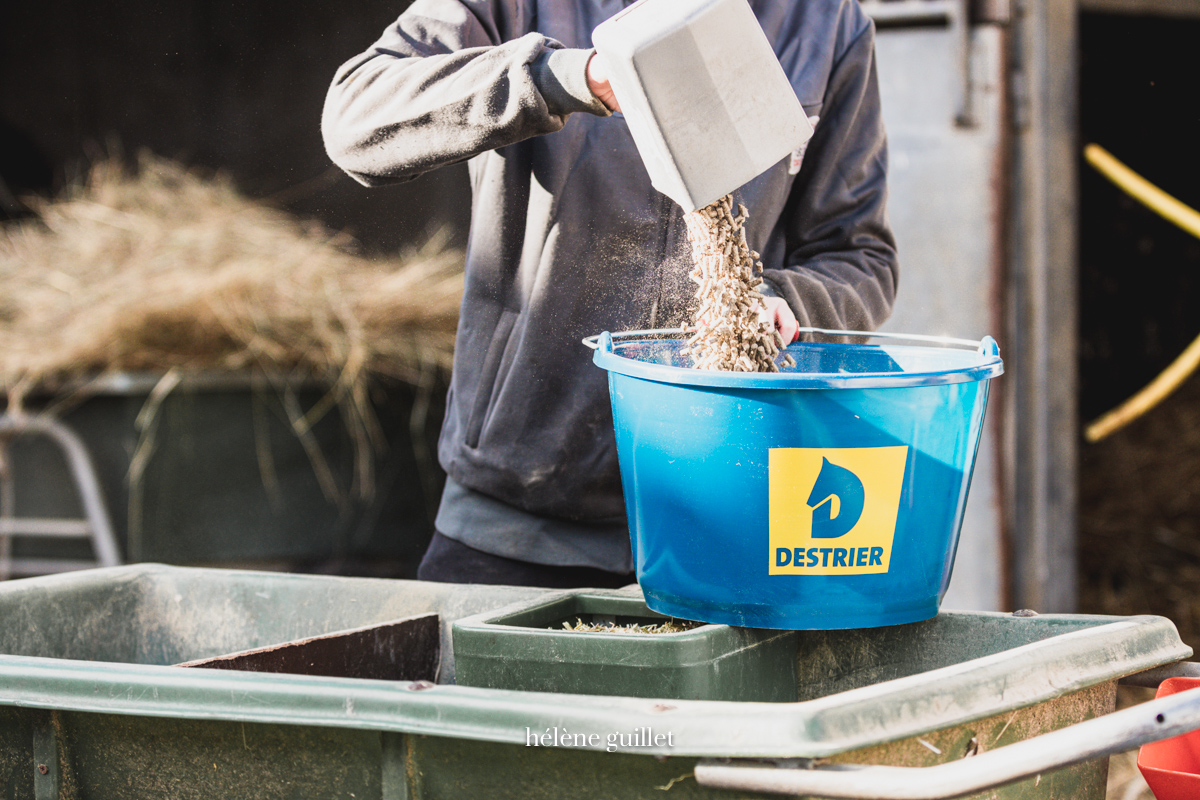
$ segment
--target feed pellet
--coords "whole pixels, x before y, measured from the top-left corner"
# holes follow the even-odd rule
[[[693,319],[697,332],[689,340],[685,353],[690,353],[697,369],[749,372],[779,372],[777,358],[784,343],[771,322],[759,319],[764,296],[757,289],[762,283],[760,255],[748,246],[744,227],[748,214],[745,206],[739,204],[735,216],[732,195],[727,195],[707,206],[684,215],[695,267],[689,275],[698,286],[696,297],[700,304]],[[790,355],[785,355],[783,361],[786,366],[796,365]]]
[[[680,633],[699,627],[705,623],[695,621],[671,619],[658,623],[630,623],[619,625],[614,622],[605,623],[591,622],[583,622],[578,616],[574,622],[566,621],[562,623],[562,628],[567,631],[578,632],[623,633],[655,634],[668,633]]]

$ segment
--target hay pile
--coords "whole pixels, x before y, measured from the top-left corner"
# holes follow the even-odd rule
[[[0,391],[16,406],[28,392],[112,371],[230,370],[325,381],[336,387],[339,401],[365,403],[367,382],[379,374],[417,383],[450,366],[462,286],[462,255],[435,244],[400,257],[373,260],[354,254],[351,241],[240,196],[227,179],[205,179],[174,163],[144,154],[132,173],[113,161],[96,164],[84,184],[57,200],[35,204],[41,220],[0,226]]]

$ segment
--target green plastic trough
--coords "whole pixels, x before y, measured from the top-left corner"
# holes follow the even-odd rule
[[[515,611],[485,613],[455,622],[452,631],[457,684],[499,689],[596,695],[740,701],[790,702],[796,700],[796,634],[790,631],[749,629],[710,624],[668,635],[598,631],[585,633],[564,630],[562,625],[580,622],[598,625],[657,624],[671,619],[649,609],[640,597],[617,597],[602,594],[580,593],[538,601]]]
[[[0,796],[7,798],[463,798],[736,798],[783,790],[766,779],[869,777],[883,766],[847,771],[828,768],[830,762],[913,768],[966,764],[975,775],[1007,752],[1053,751],[1034,737],[1112,712],[1118,678],[1190,656],[1169,620],[1153,617],[1033,616],[945,612],[927,622],[872,630],[794,633],[795,670],[781,673],[796,686],[793,702],[743,702],[520,691],[455,685],[452,623],[479,614],[517,615],[573,594],[546,590],[195,569],[141,565],[9,582],[0,588]],[[381,680],[186,668],[173,665],[430,613],[440,616],[441,645],[433,675],[420,680]],[[1000,780],[1022,779],[971,797],[1102,799],[1107,765],[1103,757],[1036,775],[997,771]],[[615,637],[636,650],[628,635],[563,632],[537,635],[552,649],[570,637]],[[933,785],[919,773],[886,781],[895,790]],[[1163,732],[1178,724],[1174,710],[1153,710]],[[589,591],[588,595],[640,602],[637,593]],[[1125,720],[1131,709],[1084,724]]]

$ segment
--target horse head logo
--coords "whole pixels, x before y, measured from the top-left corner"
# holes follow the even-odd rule
[[[855,527],[863,512],[865,497],[863,483],[853,472],[830,462],[827,458],[822,458],[822,467],[806,504],[813,509],[811,537],[815,539],[831,539],[841,537]]]

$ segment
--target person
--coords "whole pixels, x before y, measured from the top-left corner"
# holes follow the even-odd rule
[[[594,366],[580,338],[601,332],[676,327],[689,320],[691,258],[681,208],[653,188],[589,39],[595,27],[630,3],[621,0],[415,0],[372,46],[337,70],[325,103],[321,129],[331,159],[359,182],[371,186],[405,181],[448,164],[468,160],[473,194],[464,294],[439,459],[448,476],[433,539],[417,574],[427,580],[553,586],[618,586],[632,582],[632,563],[605,373]],[[768,313],[791,341],[798,325],[871,330],[890,314],[898,276],[895,246],[886,217],[886,147],[875,72],[872,23],[855,0],[751,0],[751,4],[816,131],[807,146],[734,193],[749,209],[748,240],[761,255]]]

